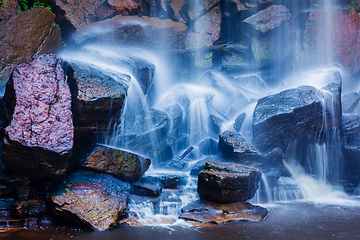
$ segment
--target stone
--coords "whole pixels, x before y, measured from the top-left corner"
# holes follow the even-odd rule
[[[107,2],[111,7],[115,9],[117,14],[126,15],[130,15],[134,14],[139,13],[140,7],[136,1],[132,0],[116,1],[118,0],[108,0]]]
[[[127,207],[128,191],[130,187],[128,183],[125,183],[109,175],[103,174],[97,174],[89,172],[76,172],[68,177],[64,183],[59,188],[50,195],[50,202],[53,212],[70,221],[78,223],[87,226],[96,231],[103,231],[111,229],[116,225],[119,214],[124,213]]]
[[[342,112],[345,113],[354,113],[359,104],[360,98],[359,93],[355,92],[351,92],[351,93],[344,94],[341,99],[342,107]]]
[[[251,16],[242,21],[246,23],[247,23],[254,27],[255,29],[260,31],[263,33],[265,33],[279,26],[285,21],[291,18],[291,15],[289,11],[285,6],[281,5],[273,5],[263,10],[262,10]]]
[[[242,126],[246,117],[246,113],[244,112],[240,114],[236,117],[235,122],[233,125],[234,129],[238,132],[240,132]]]
[[[253,143],[260,151],[272,148],[279,147],[283,149],[286,145],[303,136],[309,136],[321,130],[338,126],[341,124],[341,102],[340,98],[341,92],[341,74],[336,70],[329,70],[324,78],[329,83],[321,89],[327,91],[325,92],[311,86],[301,86],[296,88],[288,89],[279,93],[259,99],[255,108],[253,118],[253,134],[254,138]],[[323,106],[323,102],[327,103],[328,105]]]
[[[173,103],[166,107],[164,110],[170,116],[172,120],[172,124],[171,127],[172,129],[176,129],[179,125],[180,126],[183,121],[184,111],[184,109],[176,102],[177,103]]]
[[[151,163],[150,159],[143,157],[134,153],[107,146],[98,145],[89,153],[83,161],[82,166],[97,171],[113,175],[115,177],[123,181],[130,182],[135,182],[139,180],[148,169]]]
[[[206,138],[198,144],[198,147],[200,151],[203,155],[214,155],[218,153],[218,143],[215,139],[211,138]]]
[[[0,4],[0,26],[9,20],[11,16],[15,15],[18,11],[18,4],[17,0],[9,0],[5,1],[2,1]]]
[[[41,200],[31,199],[32,200],[15,202],[12,207],[12,215],[15,217],[22,218],[41,214],[47,212],[45,200]]]
[[[192,202],[183,208],[182,209],[179,218],[187,221],[204,223],[209,224],[222,224],[232,222],[241,221],[245,221],[258,222],[264,219],[267,215],[268,211],[264,208],[259,206],[255,206],[251,204],[246,202],[242,202],[225,204],[216,204],[206,201],[198,200],[194,202]]]
[[[30,63],[18,65],[14,71],[12,79],[8,86],[6,95],[8,112],[11,112],[12,118],[9,126],[5,128],[2,160],[6,165],[8,169],[20,174],[34,178],[50,177],[64,174],[66,170],[68,161],[72,154],[74,135],[74,129],[71,108],[71,96],[69,87],[67,84],[67,79],[61,66],[61,60],[56,58],[54,54],[45,54],[33,59]]]
[[[360,177],[358,173],[359,173],[360,169],[360,148],[357,142],[351,142],[349,143],[345,143],[343,144],[344,164],[344,171],[345,175],[344,177],[348,182],[354,186],[357,186],[360,182]]]
[[[227,203],[244,202],[253,197],[258,188],[258,185],[262,174],[258,169],[235,163],[219,163],[208,161],[205,165],[204,170],[199,173],[198,178],[198,191],[200,199],[205,200],[214,201],[220,203]]]
[[[314,11],[310,12],[304,33],[303,43],[304,50],[302,62],[302,67],[313,67],[331,63],[336,61],[340,64],[352,74],[359,72],[360,68],[360,51],[358,39],[360,33],[359,29],[360,25],[360,18],[355,10],[350,10],[348,14],[336,11],[327,12],[323,11]],[[327,38],[331,38],[331,42],[327,42],[324,36],[330,36]],[[329,29],[329,25],[331,25],[331,29]]]
[[[169,19],[163,20],[155,17],[139,16],[125,16],[117,15],[115,17],[87,25],[87,26],[79,30],[77,30],[73,37],[76,43],[80,43],[87,44],[85,43],[117,44],[144,47],[151,50],[178,49],[184,48],[187,30],[187,26],[181,23],[175,22]],[[94,31],[99,29],[103,29],[103,31]]]
[[[37,7],[26,11],[13,15],[5,22],[0,27],[0,93],[2,88],[6,83],[8,81],[13,70],[18,64],[26,62],[32,58],[48,52],[53,54],[62,48],[62,41],[60,31],[58,25],[53,25],[55,17],[49,10],[41,7]]]
[[[249,144],[243,139],[239,133],[232,131],[227,130],[220,134],[219,137],[218,149],[224,156],[233,160],[240,163],[250,163],[254,161],[261,162],[262,160],[262,154],[254,147]]]
[[[184,182],[185,175],[176,175],[172,174],[158,173],[160,174],[152,175],[148,175],[144,177],[139,181],[142,183],[153,184],[157,184],[164,188],[175,188]]]
[[[133,185],[132,185],[130,190],[130,194],[133,194],[143,196],[153,197],[157,197],[161,194],[162,190],[162,188],[156,185],[152,184],[148,184],[137,183]]]
[[[343,137],[344,136],[355,135],[359,133],[360,131],[360,117],[359,115],[343,114],[342,117],[342,122],[340,130]]]

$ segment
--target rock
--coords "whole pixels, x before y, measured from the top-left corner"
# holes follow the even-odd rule
[[[176,175],[172,174],[158,173],[160,174],[152,175],[148,175],[144,177],[139,181],[142,183],[153,184],[157,184],[164,188],[174,188],[178,186],[184,182],[185,175]]]
[[[221,52],[221,60],[222,66],[230,65],[234,65],[247,64],[249,57],[250,53],[249,50],[250,50],[249,46],[241,43],[235,43],[233,44],[225,44],[220,48]],[[233,34],[234,33],[229,33],[229,35]]]
[[[44,200],[40,200],[32,199],[31,200],[25,201],[15,202],[12,208],[12,214],[14,217],[21,218],[32,216],[36,216],[46,212],[47,211],[46,206],[46,204]]]
[[[303,67],[309,67],[313,68],[320,65],[332,63],[336,61],[353,74],[359,72],[360,68],[360,51],[359,42],[357,41],[360,24],[360,18],[355,10],[350,10],[348,14],[336,11],[326,12],[317,11],[310,12],[304,33],[303,41],[304,51],[302,63]],[[330,43],[323,37],[328,35],[332,39]],[[331,30],[327,27],[331,23]]]
[[[130,193],[133,194],[143,196],[153,197],[157,197],[161,194],[162,190],[162,188],[156,185],[150,184],[146,184],[138,183],[131,186]]]
[[[183,121],[184,111],[179,104],[180,103],[172,103],[172,104],[165,108],[164,110],[167,114],[168,113],[172,120],[172,124],[171,127],[172,129],[176,129],[177,127],[181,125],[182,121]]]
[[[360,98],[359,93],[355,92],[350,92],[352,93],[344,94],[341,99],[342,108],[342,112],[345,113],[354,113],[356,109],[359,104]]]
[[[96,132],[99,131],[100,126],[108,124],[111,118],[117,114],[122,109],[124,100],[127,93],[128,87],[129,76],[125,75],[118,75],[117,78],[110,76],[96,68],[76,63],[71,63],[67,68],[68,81],[71,89],[72,99],[72,106],[74,118],[75,134],[75,144],[74,148],[79,152],[83,151],[86,146],[88,146],[96,141]]]
[[[5,22],[0,27],[0,93],[2,88],[8,80],[13,70],[18,64],[26,62],[34,56],[38,56],[47,52],[54,53],[61,49],[62,45],[62,41],[60,31],[58,26],[53,26],[54,16],[49,10],[41,7],[37,7],[26,11],[13,15]],[[11,13],[10,8],[8,13]]]
[[[117,14],[126,15],[130,15],[139,13],[140,7],[136,1],[132,0],[119,1],[113,0],[108,0],[107,2],[109,5],[110,6],[115,9]]]
[[[279,148],[273,148],[275,149],[271,149],[263,154],[263,165],[266,166],[271,166],[282,167],[283,165],[284,156],[283,151]]]
[[[2,1],[0,9],[0,26],[5,23],[9,20],[11,16],[15,15],[18,11],[18,4],[17,0],[8,0],[6,1]]]
[[[124,212],[127,208],[127,204],[129,185],[109,175],[103,174],[97,174],[89,172],[76,172],[69,177],[59,189],[51,194],[50,199],[53,211],[64,218],[74,222],[74,221],[87,226],[94,230],[99,231],[108,230],[116,225],[119,214]]]
[[[208,119],[209,131],[210,129],[212,133],[218,135],[216,134],[220,134],[221,128],[224,122],[224,120],[219,117],[216,116],[212,114],[210,114]]]
[[[342,117],[342,121],[341,128],[340,128],[342,136],[345,136],[354,135],[360,132],[360,116],[358,115],[343,114]]]
[[[198,144],[198,147],[200,151],[203,155],[214,155],[218,153],[218,143],[215,139],[211,138],[206,138]]]
[[[242,21],[251,25],[257,30],[262,31],[260,32],[265,33],[279,26],[285,21],[291,18],[291,15],[289,11],[285,6],[281,5],[273,5],[263,10],[262,10],[251,16]]]
[[[0,185],[2,186],[0,190],[0,196],[3,196],[14,193],[16,191],[21,188],[29,185],[30,183],[28,178],[17,174],[13,174],[5,173],[2,172],[0,175]]]
[[[55,176],[64,174],[66,170],[68,161],[71,155],[73,146],[74,131],[71,108],[71,98],[69,86],[67,84],[67,79],[61,66],[61,60],[56,58],[54,54],[43,54],[28,63],[18,65],[14,71],[11,82],[8,86],[6,95],[8,111],[13,112],[11,121],[9,126],[5,128],[5,132],[2,159],[8,168],[17,173],[34,178],[39,178]]]
[[[286,90],[274,95],[272,95],[259,99],[255,108],[253,118],[253,134],[254,138],[253,143],[260,149],[264,150],[277,147],[283,148],[288,144],[302,136],[308,136],[325,129],[335,127],[341,124],[341,104],[340,100],[341,90],[341,77],[338,71],[329,70],[325,78],[331,83],[322,88],[329,92],[324,92],[312,86],[299,86],[301,87]],[[322,102],[328,103],[324,107]]]
[[[249,144],[243,139],[239,133],[232,131],[227,130],[219,135],[218,150],[225,155],[225,157],[229,158],[237,162],[243,163],[257,161],[262,161],[262,154],[254,147]]]
[[[246,112],[245,114],[244,112],[240,114],[236,117],[235,122],[233,126],[236,131],[239,132],[240,132],[242,126],[246,117]]]
[[[245,202],[232,203],[226,204],[216,204],[209,202],[198,200],[199,201],[192,202],[183,208],[179,218],[188,221],[204,223],[209,223],[222,224],[230,222],[239,221],[245,221],[258,222],[262,220],[266,217],[268,212],[265,208],[258,206],[254,206],[249,203]]]
[[[345,179],[349,182],[355,186],[357,186],[360,182],[360,178],[359,174],[360,168],[360,148],[357,142],[351,142],[349,143],[344,143],[343,147],[344,159],[344,167]]]
[[[150,18],[145,16],[141,17],[137,16],[122,16],[118,15],[110,19],[90,24],[78,31],[74,35],[74,39],[76,43],[100,43],[129,45],[131,46],[135,45],[139,47],[143,46],[149,49],[155,50],[172,49],[170,48],[180,49],[184,47],[186,34],[187,30],[187,26],[181,23],[175,22],[169,19],[163,20],[156,18]],[[102,31],[94,31],[98,29],[102,29]]]
[[[240,164],[232,163],[217,163],[210,161],[205,164],[204,170],[199,173],[198,182],[198,191],[200,199],[219,202],[220,203],[226,203],[243,202],[253,197],[258,187],[261,176],[261,172],[255,168],[248,167]]]
[[[247,75],[243,76],[240,76],[235,79],[235,82],[239,84],[241,87],[254,91],[264,91],[266,90],[266,86],[265,84],[258,75]]]
[[[134,182],[138,181],[147,170],[151,164],[151,160],[136,154],[111,147],[98,145],[91,151],[83,161],[82,166],[88,168],[101,172],[110,174],[123,181],[130,182]]]

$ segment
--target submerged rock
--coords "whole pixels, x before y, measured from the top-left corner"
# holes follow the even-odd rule
[[[217,163],[210,161],[205,164],[204,170],[199,173],[198,178],[198,191],[200,199],[219,202],[220,203],[226,203],[243,202],[253,197],[258,188],[258,184],[261,177],[261,173],[258,169],[234,163]]]
[[[322,88],[323,91],[311,86],[299,86],[301,87],[286,90],[274,95],[272,95],[259,99],[255,108],[253,118],[253,134],[254,138],[253,143],[258,147],[264,150],[266,149],[278,147],[282,148],[298,138],[304,136],[308,136],[323,130],[341,125],[341,102],[340,98],[341,90],[341,74],[337,71],[329,70],[327,77],[329,84]]]
[[[83,161],[82,166],[88,168],[98,171],[110,174],[124,181],[130,182],[134,182],[138,181],[147,170],[151,164],[151,160],[136,154],[122,150],[106,146],[99,145],[94,148]]]
[[[131,195],[132,194],[143,196],[153,197],[157,197],[161,194],[162,190],[163,189],[155,184],[147,184],[137,183],[133,185],[132,184],[130,191]]]
[[[232,131],[227,130],[219,135],[218,150],[225,155],[225,157],[229,158],[237,162],[242,163],[250,163],[254,161],[261,162],[262,160],[262,154],[254,147],[249,144],[243,139],[239,133]]]
[[[71,108],[71,98],[69,86],[67,84],[67,79],[61,66],[61,60],[56,58],[54,54],[43,54],[26,64],[18,65],[13,74],[11,82],[8,86],[6,96],[8,111],[13,113],[11,121],[9,126],[5,128],[3,151],[2,160],[12,171],[36,178],[49,177],[64,174],[73,148],[74,129],[73,124]]]
[[[51,194],[50,199],[53,211],[64,218],[87,226],[94,230],[99,231],[108,230],[116,225],[119,214],[124,212],[127,207],[128,192],[130,185],[119,180],[109,175],[103,174],[97,174],[89,172],[76,172],[69,177],[59,189]]]
[[[257,222],[262,220],[266,217],[268,212],[265,208],[258,206],[254,206],[249,203],[245,202],[232,203],[228,204],[216,204],[209,202],[199,200],[189,204],[181,209],[181,213],[179,218],[189,221],[204,223],[211,223],[220,224],[237,221],[250,221]]]

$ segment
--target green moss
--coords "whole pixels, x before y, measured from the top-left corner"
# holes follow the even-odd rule
[[[51,10],[51,6],[49,4],[39,1],[33,2],[32,4],[27,0],[21,0],[18,5],[18,11],[20,12],[28,10],[35,7],[43,7],[47,9],[52,12]]]

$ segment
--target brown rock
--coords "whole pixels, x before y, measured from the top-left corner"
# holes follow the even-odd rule
[[[2,0],[0,4],[0,25],[1,25],[7,21],[11,16],[16,14],[18,10],[17,4],[18,4],[17,0]]]
[[[151,163],[150,159],[140,156],[136,154],[113,148],[104,146],[97,146],[87,157],[81,166],[96,170],[102,172],[111,174],[123,181],[135,182],[139,180],[149,167]]]
[[[51,198],[51,203],[53,207],[53,211],[57,214],[71,221],[85,225],[97,231],[101,231],[108,230],[116,225],[119,214],[121,214],[127,209],[127,204],[129,185],[109,175],[103,174],[97,174],[89,172],[77,172],[70,176],[58,190],[52,193]]]
[[[237,221],[252,221],[257,222],[262,220],[266,217],[268,212],[267,209],[263,208],[259,206],[254,206],[249,203],[245,202],[234,203],[226,204],[216,204],[209,202],[199,200],[189,204],[182,209],[182,214],[178,217],[185,220],[203,223],[211,223],[220,224]]]
[[[70,89],[67,84],[67,80],[61,67],[61,60],[56,58],[54,54],[43,54],[28,63],[18,65],[14,71],[11,83],[7,89],[6,97],[9,101],[7,106],[9,111],[13,111],[11,122],[9,126],[5,128],[3,155],[2,159],[7,166],[15,172],[36,178],[43,177],[49,177],[64,174],[72,151],[74,131],[72,118]],[[11,107],[14,103],[9,100],[16,98],[16,104],[14,109]]]
[[[125,15],[129,15],[138,13],[140,9],[140,6],[133,0],[125,0],[121,1],[115,0],[109,0],[107,1],[110,6],[115,9],[117,14]]]
[[[62,42],[59,28],[52,25],[55,17],[49,10],[41,7],[37,7],[12,16],[9,20],[0,27],[0,86],[6,83],[9,78],[12,71],[17,64],[25,62],[35,55],[36,56],[48,52],[56,53],[62,46]]]
[[[198,182],[198,191],[200,199],[214,201],[221,203],[231,203],[245,201],[253,197],[258,188],[258,184],[261,177],[261,173],[258,169],[234,163],[216,163],[209,160],[205,165],[204,170],[199,173]]]
[[[12,212],[13,216],[21,218],[26,217],[37,215],[41,214],[42,212],[46,212],[46,204],[44,200],[40,200],[30,199],[32,200],[16,202],[13,206]]]

